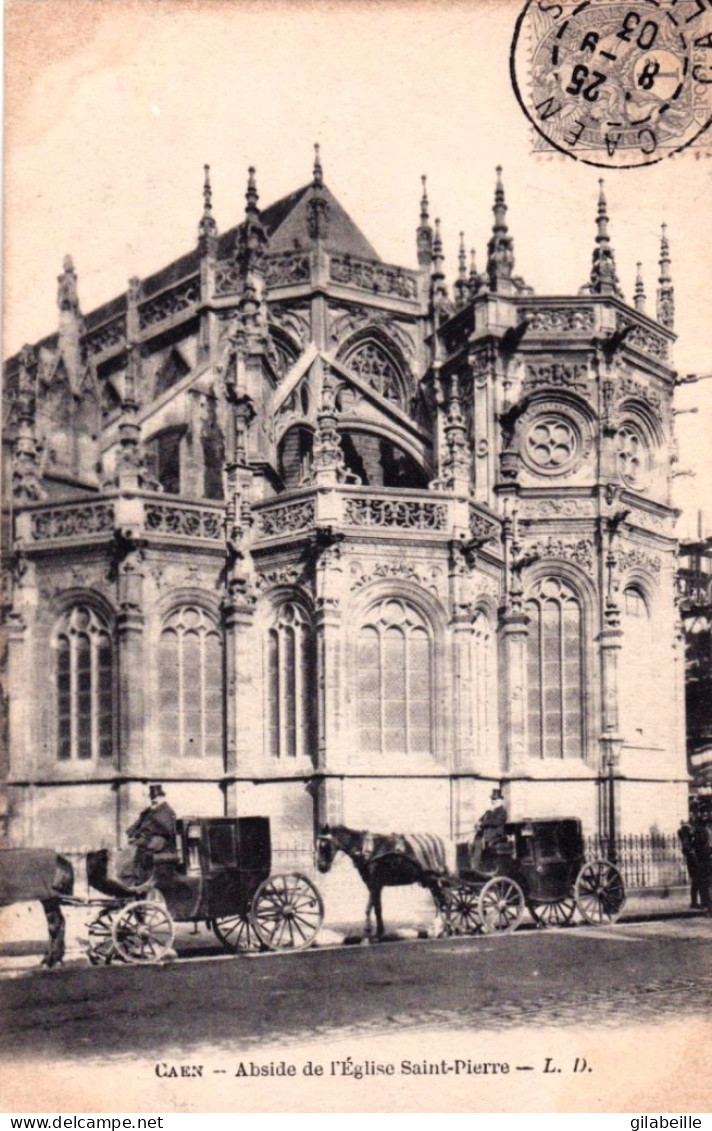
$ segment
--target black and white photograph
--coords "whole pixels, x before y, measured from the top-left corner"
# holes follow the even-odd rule
[[[0,683],[0,1083],[4,1112],[552,1112],[708,1112],[712,1058],[712,238],[712,0],[4,0],[2,636]]]

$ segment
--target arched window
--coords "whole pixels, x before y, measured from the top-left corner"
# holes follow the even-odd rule
[[[56,633],[57,656],[56,671],[57,736],[57,758],[62,761],[81,760],[86,761],[112,757],[113,751],[113,654],[111,637],[106,623],[88,606],[77,604],[65,613]]]
[[[223,687],[221,634],[213,619],[198,605],[185,605],[171,613],[162,624],[159,652],[159,705],[162,752],[164,756],[175,753],[180,757],[221,757],[223,748]]]
[[[617,429],[614,441],[614,445],[617,473],[622,482],[632,489],[642,489],[647,485],[650,465],[650,452],[646,441],[640,429],[635,423],[626,422]]]
[[[368,340],[357,345],[345,358],[345,366],[377,391],[380,395],[403,408],[403,379],[398,367],[387,351],[375,341]]]
[[[584,668],[583,616],[580,598],[572,587],[561,579],[549,578],[537,583],[525,606],[529,621],[527,646],[528,724],[528,747],[530,756],[541,758],[582,758],[584,751],[584,711],[583,706]]]
[[[622,609],[621,626],[623,634],[619,668],[619,699],[620,729],[625,742],[630,745],[639,745],[650,730],[650,719],[656,717],[655,703],[651,693],[655,683],[652,665],[652,647],[651,624],[648,605],[642,591],[636,586],[632,585],[625,588],[622,595]]]
[[[497,723],[496,639],[488,615],[480,609],[475,615],[472,626],[473,658],[473,673],[472,694],[474,717],[475,749],[479,756],[494,748]]]
[[[309,476],[312,468],[313,456],[313,433],[311,428],[299,424],[288,429],[281,441],[279,447],[279,470],[285,489],[290,490],[297,488],[304,483]]]
[[[315,704],[313,649],[311,625],[304,610],[296,603],[288,602],[279,607],[267,635],[266,648],[267,700],[267,749],[274,758],[309,756],[312,746],[314,728]]]
[[[381,755],[427,753],[433,748],[432,721],[432,647],[430,635],[422,617],[412,606],[400,599],[386,599],[374,607],[361,627],[358,638],[357,679],[357,701],[360,750],[364,753]]]

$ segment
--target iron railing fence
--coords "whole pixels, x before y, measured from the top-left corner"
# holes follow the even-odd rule
[[[677,836],[673,833],[651,833],[616,837],[616,848],[617,864],[628,890],[672,887],[686,884],[688,880],[687,869]],[[608,838],[595,835],[585,838],[585,853],[588,860],[610,858]]]

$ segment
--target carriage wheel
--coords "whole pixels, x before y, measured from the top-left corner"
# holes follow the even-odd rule
[[[576,905],[581,915],[586,922],[592,925],[611,924],[616,922],[620,916],[626,901],[624,884],[618,869],[607,861],[599,860],[584,865],[578,874],[575,884]]]
[[[478,910],[482,925],[482,929],[484,934],[501,933],[511,933],[518,927],[524,914],[525,902],[523,893],[517,882],[507,877],[496,877],[486,882],[479,895]]]
[[[271,876],[261,884],[254,896],[250,911],[250,920],[258,939],[270,950],[292,949],[301,950],[312,944],[322,924],[324,916],[323,902],[317,889],[305,875],[293,873]]]
[[[562,927],[568,925],[572,920],[576,906],[576,901],[572,896],[567,898],[551,902],[529,903],[529,910],[538,927]]]
[[[226,950],[236,953],[242,953],[258,951],[262,949],[262,944],[251,921],[251,917],[249,912],[213,919],[212,924],[213,931]]]
[[[482,929],[482,922],[479,915],[478,904],[478,889],[472,885],[465,882],[452,882],[443,885],[441,889],[444,918],[447,932],[454,935],[479,933]]]
[[[165,908],[159,904],[148,900],[140,900],[128,904],[118,912],[112,926],[113,945],[117,954],[126,962],[140,964],[158,963],[172,947],[174,936],[174,922]]]
[[[91,965],[108,965],[115,956],[112,929],[112,918],[115,908],[104,908],[99,913],[88,925],[89,944],[87,950],[87,956]]]

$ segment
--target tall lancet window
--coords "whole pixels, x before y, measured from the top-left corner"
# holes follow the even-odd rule
[[[358,638],[357,705],[360,749],[362,753],[380,755],[401,755],[430,753],[433,748],[432,702],[433,698],[432,640],[424,619],[409,603],[400,599],[387,599],[372,608],[360,629]]]
[[[620,730],[625,742],[633,746],[642,744],[650,734],[651,718],[655,719],[657,714],[654,691],[656,682],[651,660],[653,650],[650,617],[647,602],[641,590],[636,586],[628,586],[623,590],[621,626],[623,633],[619,665],[619,698]]]
[[[584,750],[584,711],[583,707],[584,663],[583,619],[581,601],[575,590],[562,579],[548,578],[536,584],[526,604],[526,611],[529,621],[527,646],[528,726],[528,748],[530,756],[540,758],[582,758]]]
[[[67,611],[59,624],[56,635],[57,758],[61,761],[81,760],[86,761],[112,757],[113,752],[113,650],[108,625],[88,606],[78,604]]]
[[[478,755],[483,755],[486,751],[496,748],[497,719],[496,640],[489,617],[480,609],[475,615],[472,626],[473,662],[472,685],[472,698],[474,713],[475,749]]]
[[[313,741],[315,706],[313,643],[311,625],[306,613],[297,603],[287,602],[277,609],[266,640],[267,712],[267,745],[269,753],[276,758],[296,758],[310,755]]]
[[[221,757],[223,744],[222,641],[219,629],[212,617],[198,605],[185,605],[173,611],[163,622],[159,652],[159,701],[162,754],[188,758]]]

